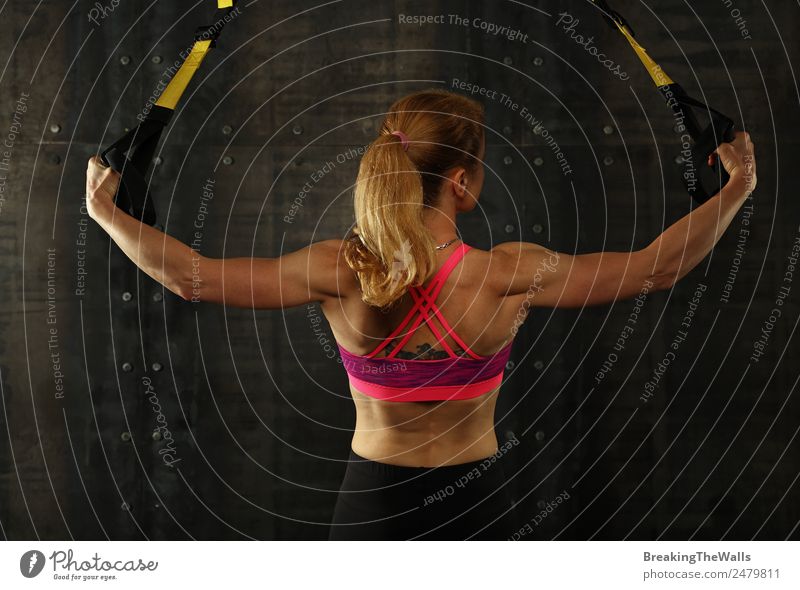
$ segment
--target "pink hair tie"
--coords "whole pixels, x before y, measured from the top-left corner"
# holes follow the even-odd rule
[[[407,151],[409,146],[409,139],[407,135],[401,131],[393,131],[390,135],[395,135],[399,137],[401,141],[404,150]]]

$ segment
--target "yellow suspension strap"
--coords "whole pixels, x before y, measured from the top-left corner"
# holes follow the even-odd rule
[[[605,18],[611,27],[621,32],[641,61],[668,105],[672,109],[676,124],[676,130],[682,133],[682,144],[690,146],[681,152],[683,163],[682,177],[687,189],[697,203],[703,203],[718,193],[728,180],[728,176],[723,167],[716,162],[710,167],[707,163],[709,157],[721,143],[734,141],[735,126],[732,119],[696,99],[690,97],[680,85],[673,81],[636,40],[634,31],[625,18],[611,8],[605,0],[591,0],[603,12]],[[698,119],[698,113],[706,113],[710,123],[703,128]]]
[[[101,153],[102,160],[121,175],[120,183],[115,201],[118,206],[147,225],[155,225],[156,214],[146,177],[162,133],[168,124],[179,101],[208,52],[216,46],[216,42],[223,28],[236,14],[236,0],[216,0],[217,9],[212,25],[199,27],[195,32],[193,45],[181,65],[159,97],[138,125],[112,144]]]

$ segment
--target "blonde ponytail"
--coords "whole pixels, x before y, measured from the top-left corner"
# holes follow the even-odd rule
[[[426,208],[434,206],[444,173],[459,165],[471,170],[476,166],[482,138],[483,107],[478,103],[460,95],[439,90],[431,90],[413,94],[396,102],[387,114],[378,137],[370,145],[362,158],[354,192],[354,203],[356,224],[344,250],[345,259],[360,281],[363,302],[385,309],[401,298],[410,286],[422,285],[436,270],[435,242],[424,224],[423,214]]]

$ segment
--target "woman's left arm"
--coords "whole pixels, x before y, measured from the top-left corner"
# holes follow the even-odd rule
[[[279,309],[332,298],[341,298],[356,289],[355,276],[344,263],[340,254],[341,240],[331,240],[319,242],[279,258],[243,258],[213,259],[202,256],[185,244],[137,220],[114,205],[114,200],[120,176],[95,157],[88,163],[86,193],[88,214],[103,228],[126,255],[145,273],[185,300],[221,303],[229,306],[263,309]]]

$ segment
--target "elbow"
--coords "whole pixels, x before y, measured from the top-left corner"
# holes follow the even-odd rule
[[[163,283],[165,288],[185,301],[197,301],[198,297],[193,292],[191,283],[187,283],[184,281],[171,281]]]
[[[200,285],[199,273],[193,265],[193,271],[190,276],[180,273],[174,273],[175,276],[169,278],[163,282],[164,287],[185,301],[191,301],[195,302],[199,301],[200,294],[199,283]]]
[[[649,283],[653,285],[650,291],[661,291],[670,290],[677,283],[679,279],[675,273],[659,273],[653,275],[648,279]]]
[[[671,289],[680,279],[678,272],[664,257],[663,252],[659,253],[657,248],[652,244],[641,252],[644,254],[646,266],[649,270],[645,284],[652,291],[662,291]]]

